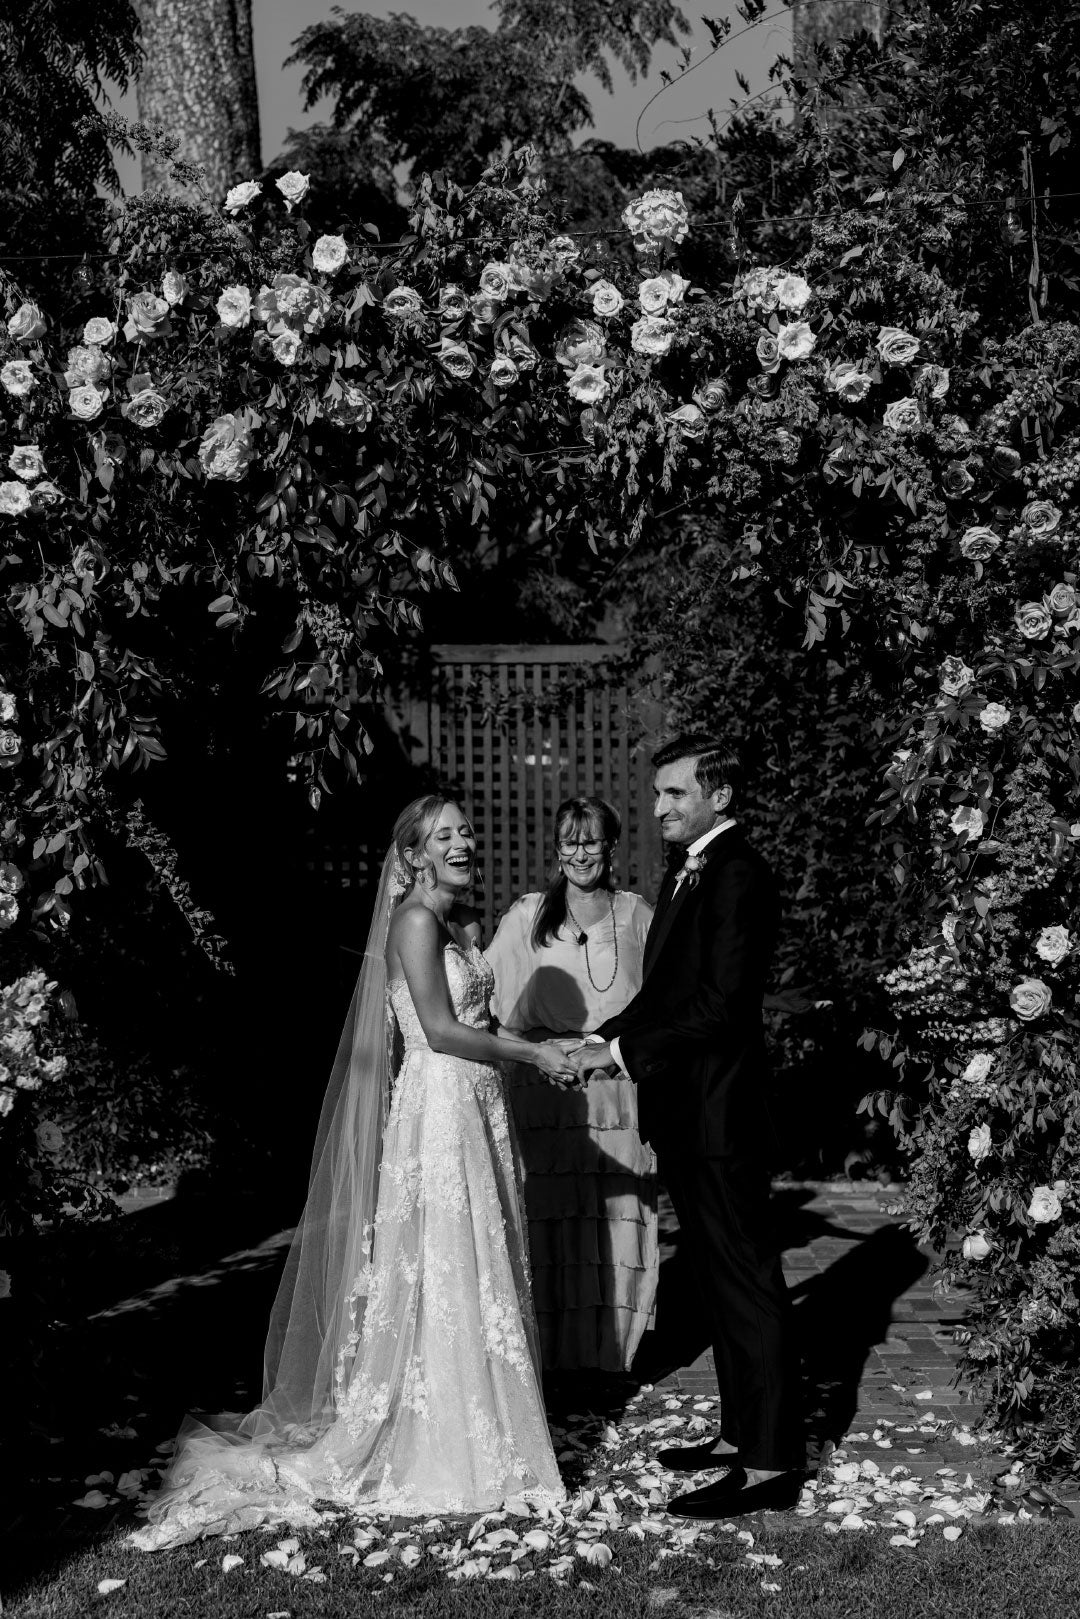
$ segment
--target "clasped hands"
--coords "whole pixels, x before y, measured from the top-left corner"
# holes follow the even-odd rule
[[[558,1050],[557,1068],[544,1064],[541,1071],[553,1083],[564,1089],[578,1088],[584,1085],[592,1072],[602,1070],[615,1071],[617,1067],[608,1042],[591,1042],[577,1036],[565,1036],[544,1041],[545,1046],[552,1049],[552,1059]]]

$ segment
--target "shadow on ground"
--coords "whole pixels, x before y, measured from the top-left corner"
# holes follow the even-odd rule
[[[41,1240],[35,1254],[40,1309],[25,1363],[5,1367],[11,1388],[27,1391],[0,1497],[0,1536],[18,1548],[20,1583],[56,1566],[131,1513],[126,1506],[94,1512],[72,1504],[87,1491],[87,1475],[149,1465],[159,1444],[172,1438],[185,1411],[247,1410],[259,1397],[265,1327],[299,1202],[295,1190],[274,1199],[262,1186],[215,1193],[196,1182],[171,1200],[98,1227]],[[779,1191],[776,1206],[783,1249],[805,1249],[817,1242],[838,1257],[792,1289],[796,1329],[804,1363],[811,1455],[828,1439],[840,1439],[857,1411],[859,1385],[868,1354],[885,1336],[894,1303],[924,1273],[928,1263],[907,1232],[891,1224],[866,1233],[837,1227],[808,1205],[814,1193],[799,1186]],[[616,1420],[636,1390],[696,1361],[709,1345],[697,1285],[665,1198],[661,1210],[661,1264],[655,1329],[645,1336],[631,1376],[561,1375],[546,1386],[554,1421],[586,1410]],[[582,1482],[595,1454],[585,1449],[570,1466],[568,1483]]]

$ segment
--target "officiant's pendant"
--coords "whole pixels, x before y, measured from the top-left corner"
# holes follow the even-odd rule
[[[588,935],[585,931],[578,933],[576,942],[581,946],[583,946],[587,943]]]

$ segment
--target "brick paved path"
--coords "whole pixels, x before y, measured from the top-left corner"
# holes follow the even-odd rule
[[[831,1445],[841,1446],[849,1459],[871,1459],[884,1468],[899,1461],[917,1477],[932,1478],[940,1467],[971,1475],[977,1487],[989,1487],[1013,1462],[1003,1446],[973,1434],[983,1411],[955,1386],[956,1354],[952,1329],[963,1321],[963,1294],[935,1292],[932,1250],[918,1247],[901,1222],[901,1188],[842,1181],[776,1187],[785,1274],[794,1304],[796,1328],[809,1379],[808,1457],[814,1465]],[[716,1394],[712,1352],[705,1348],[694,1358],[656,1381],[661,1390]],[[669,1205],[661,1199],[661,1274],[678,1257],[678,1229]],[[1059,1496],[1077,1508],[1078,1487],[1067,1487]]]
[[[798,1317],[819,1279],[825,1280],[834,1267],[857,1258],[860,1249],[879,1233],[896,1234],[886,1246],[905,1262],[893,1278],[886,1273],[864,1278],[875,1286],[873,1299],[848,1298],[836,1325],[834,1350],[842,1356],[844,1334],[853,1327],[867,1352],[859,1380],[851,1427],[874,1427],[882,1418],[902,1423],[929,1407],[970,1424],[982,1414],[952,1385],[955,1368],[953,1326],[963,1319],[962,1297],[954,1293],[944,1300],[935,1293],[931,1270],[934,1260],[932,1250],[916,1248],[895,1211],[903,1194],[900,1188],[842,1181],[778,1186],[782,1235],[786,1226],[785,1204],[797,1201],[799,1222],[819,1232],[794,1246],[785,1245],[782,1264]],[[685,1392],[715,1391],[712,1351],[707,1349],[689,1365],[663,1378],[663,1385]],[[670,1258],[677,1243],[677,1225],[664,1202],[661,1208],[662,1260]],[[861,1304],[881,1324],[870,1340],[857,1318]],[[915,1394],[931,1389],[934,1401],[915,1401]]]

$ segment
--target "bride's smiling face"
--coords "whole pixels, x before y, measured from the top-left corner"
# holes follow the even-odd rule
[[[428,884],[434,876],[434,885],[463,892],[469,888],[474,878],[476,862],[476,838],[471,823],[457,804],[449,803],[443,807],[436,825],[423,844],[423,864],[428,867]]]

